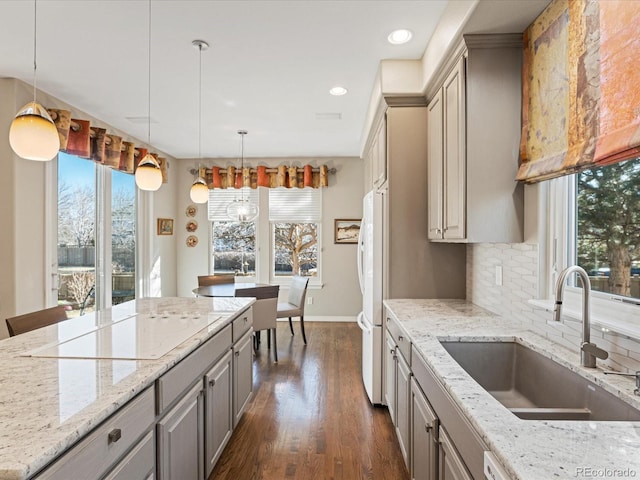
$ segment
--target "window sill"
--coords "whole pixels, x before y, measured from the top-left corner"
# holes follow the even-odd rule
[[[640,340],[640,306],[627,304],[619,301],[612,300],[610,296],[592,293],[591,302],[591,324],[602,328],[602,331],[609,331],[628,336]],[[562,315],[564,319],[572,321],[582,321],[582,300],[581,289],[567,288],[563,304]],[[532,299],[527,302],[534,307],[543,309],[552,313],[556,299]],[[552,321],[551,315],[548,321]]]

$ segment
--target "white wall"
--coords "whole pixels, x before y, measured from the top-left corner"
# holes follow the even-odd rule
[[[47,251],[56,241],[48,231],[47,214],[52,211],[52,206],[47,204],[47,193],[57,188],[54,163],[29,161],[16,156],[9,145],[8,136],[10,125],[18,109],[32,99],[32,87],[16,79],[0,79],[0,163],[2,170],[0,177],[0,221],[3,226],[0,236],[0,339],[8,336],[4,319],[13,316],[51,306],[48,302],[47,282],[48,278]],[[164,295],[175,295],[175,237],[156,238],[154,228],[149,236],[150,248],[162,267],[162,274],[155,282],[155,288]],[[92,124],[104,128],[138,144],[143,143],[83,112],[43,92],[38,92],[38,101],[46,107],[71,110],[73,117],[90,120]],[[169,183],[150,196],[159,213],[151,212],[149,218],[161,216],[171,217],[175,216],[174,186],[170,175]],[[169,169],[174,161],[169,157]]]
[[[282,163],[302,165],[308,163],[315,165],[325,164],[330,168],[335,167],[338,173],[329,176],[329,187],[323,190],[322,255],[322,271],[323,285],[321,289],[310,289],[306,295],[313,297],[313,304],[305,307],[305,318],[311,320],[315,317],[347,317],[352,320],[361,309],[362,299],[358,284],[356,265],[356,245],[334,244],[334,218],[362,218],[362,199],[364,194],[362,178],[364,173],[363,161],[356,157],[331,157],[329,158],[257,158],[245,159],[245,164],[254,167],[258,165],[274,166]],[[188,235],[185,229],[187,218],[185,212],[190,203],[189,190],[194,178],[188,171],[197,167],[198,161],[184,159],[176,162],[177,178],[179,182],[176,195],[177,201],[176,237],[177,259],[177,293],[181,296],[191,296],[193,288],[197,287],[197,276],[208,274],[209,263],[210,225],[207,219],[206,204],[198,206],[196,218],[199,226],[196,233],[199,239],[197,247],[187,247],[185,242]],[[208,166],[214,165],[223,166],[237,163],[237,159],[205,159],[201,163]],[[281,288],[280,299],[286,298],[287,290]]]

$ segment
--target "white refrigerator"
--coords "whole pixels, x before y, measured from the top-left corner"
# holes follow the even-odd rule
[[[383,329],[383,243],[384,207],[385,195],[371,191],[365,195],[363,202],[363,215],[358,242],[358,250],[357,259],[359,280],[363,299],[363,310],[358,314],[357,321],[362,331],[362,372],[365,389],[372,404],[383,404],[383,344],[384,340]]]

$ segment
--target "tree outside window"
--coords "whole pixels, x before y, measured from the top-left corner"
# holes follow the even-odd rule
[[[317,224],[313,223],[289,223],[279,222],[273,224],[274,238],[274,276],[289,276],[293,275],[312,276],[317,276],[318,263],[317,232]]]
[[[212,254],[214,274],[227,274],[255,276],[256,228],[255,223],[251,222],[214,221],[213,224],[213,250]]]
[[[578,263],[592,276],[593,289],[624,296],[640,296],[640,210],[640,158],[599,168],[587,170],[577,174],[577,247]]]

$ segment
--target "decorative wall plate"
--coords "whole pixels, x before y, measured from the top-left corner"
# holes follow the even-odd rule
[[[187,237],[186,242],[187,246],[190,247],[194,247],[197,245],[198,241],[198,237],[194,235],[191,235]]]
[[[186,227],[187,232],[194,232],[197,230],[198,226],[198,225],[197,221],[193,220],[187,222]]]
[[[197,210],[197,206],[193,205],[189,205],[186,210],[186,213],[187,217],[195,217],[196,214],[198,209]]]

